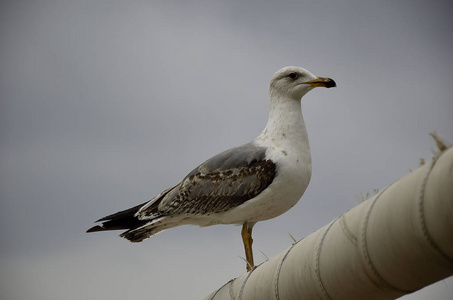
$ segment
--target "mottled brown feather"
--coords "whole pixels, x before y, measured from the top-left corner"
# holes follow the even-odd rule
[[[276,173],[276,166],[271,160],[262,160],[243,167],[230,169],[223,171],[215,171],[207,173],[197,173],[185,178],[182,182],[166,195],[161,201],[158,207],[158,214],[163,215],[188,214],[196,215],[212,213],[219,213],[240,205],[258,195],[272,183]],[[140,215],[145,215],[148,213],[144,210]]]

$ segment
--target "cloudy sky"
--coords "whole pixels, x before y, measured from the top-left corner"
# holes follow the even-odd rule
[[[188,1],[1,1],[0,14],[0,239],[0,299],[35,299],[199,299],[245,271],[239,226],[218,226],[203,228],[188,226],[172,229],[139,244],[132,244],[116,236],[119,232],[84,234],[96,219],[145,201],[177,182],[199,163],[222,150],[247,142],[260,133],[267,120],[267,88],[272,74],[283,66],[294,65],[305,67],[315,74],[335,78],[338,89],[316,89],[303,98],[303,111],[309,134],[313,161],[313,176],[309,187],[299,204],[281,217],[255,225],[254,234],[256,263],[266,260],[260,251],[271,257],[286,249],[292,243],[288,232],[299,240],[356,205],[358,196],[388,185],[417,167],[420,158],[431,159],[434,144],[427,133],[434,130],[453,143],[453,100],[451,94],[453,68],[452,1],[372,1],[366,0],[322,1]],[[451,278],[402,299],[451,299],[453,282]]]

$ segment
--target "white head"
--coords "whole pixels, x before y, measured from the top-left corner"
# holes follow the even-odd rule
[[[269,92],[270,97],[279,95],[299,100],[308,92],[313,88],[322,86],[328,88],[335,87],[336,85],[335,81],[330,78],[326,78],[318,77],[303,68],[293,66],[289,66],[283,68],[275,73],[270,83]]]

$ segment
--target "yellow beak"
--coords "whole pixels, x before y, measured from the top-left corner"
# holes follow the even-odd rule
[[[310,81],[309,81],[304,84],[308,84],[312,86],[313,87],[325,87],[327,88],[336,87],[336,83],[333,79],[329,78],[317,77],[317,79]]]

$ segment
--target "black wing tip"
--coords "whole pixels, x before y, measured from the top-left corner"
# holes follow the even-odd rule
[[[106,230],[106,229],[98,225],[97,225],[95,226],[94,226],[87,230],[86,233],[95,232],[102,231]]]
[[[104,221],[108,221],[112,219],[111,216],[113,215],[109,215],[109,216],[104,217],[95,221],[94,223],[96,223]]]
[[[103,231],[116,230],[129,229],[135,227],[137,223],[141,223],[135,216],[138,210],[143,206],[149,202],[146,202],[136,206],[104,217],[99,219],[94,223],[101,222],[103,223],[101,225],[97,225],[91,228],[86,231],[87,233],[94,232]]]

